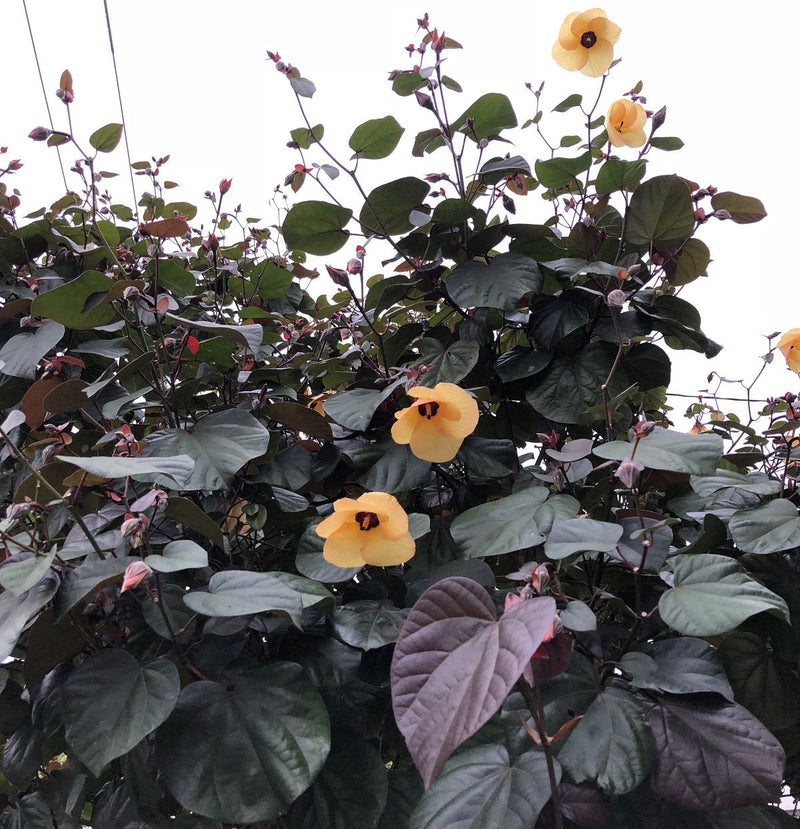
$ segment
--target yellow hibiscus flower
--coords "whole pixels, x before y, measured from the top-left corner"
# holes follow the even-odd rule
[[[409,444],[413,454],[422,460],[439,463],[450,461],[456,456],[464,439],[476,429],[479,415],[477,403],[469,393],[453,383],[439,383],[433,388],[417,386],[408,392],[409,396],[417,400],[413,405],[396,413],[396,421],[391,430],[393,440],[399,444]]]
[[[645,144],[646,138],[644,128],[647,117],[646,112],[642,106],[626,99],[617,99],[609,108],[606,118],[606,128],[609,140],[615,147],[627,146],[632,148],[639,147]]]
[[[552,49],[552,57],[563,68],[570,71],[580,71],[589,77],[598,77],[607,72],[613,61],[613,45],[617,42],[621,31],[620,27],[609,20],[602,9],[594,8],[582,13],[571,13],[565,19],[559,32],[558,38]]]
[[[381,566],[397,565],[413,558],[415,551],[415,544],[408,529],[408,517],[394,496],[381,492],[372,492],[361,495],[358,499],[342,498],[333,504],[334,512],[317,525],[316,534],[325,539],[323,554],[326,561],[342,568],[360,567],[366,564]]]
[[[782,352],[788,367],[793,371],[800,372],[800,328],[796,328],[788,331],[783,334],[777,344],[778,349]]]

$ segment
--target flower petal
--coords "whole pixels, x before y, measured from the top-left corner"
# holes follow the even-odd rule
[[[598,39],[594,46],[587,50],[588,58],[585,64],[581,69],[582,73],[590,77],[599,77],[605,73],[610,67],[613,60],[613,44],[606,40]]]
[[[568,71],[577,71],[582,69],[585,65],[589,58],[589,50],[579,46],[574,49],[567,49],[562,46],[560,42],[556,42],[553,47],[552,52],[552,56],[556,63],[562,68]]]
[[[415,431],[411,441],[411,452],[420,459],[434,463],[443,463],[452,460],[458,452],[464,438],[449,434],[434,426],[430,428],[420,428]]]
[[[362,552],[365,542],[365,538],[371,531],[363,532],[355,522],[351,521],[331,535],[325,542],[323,549],[323,558],[330,563],[343,568],[361,567],[365,562]]]
[[[392,439],[399,444],[407,444],[411,441],[415,428],[420,423],[420,417],[418,411],[419,404],[402,410],[395,414],[396,420],[392,427],[391,431]]]
[[[395,540],[408,533],[408,516],[394,496],[383,492],[370,492],[361,496],[358,500],[364,510],[374,512],[378,517],[380,523],[378,529],[385,538]],[[370,535],[375,531],[369,531]]]
[[[364,547],[363,558],[366,563],[377,566],[389,566],[401,564],[414,556],[415,552],[415,543],[410,534],[407,532],[398,539],[380,538],[375,542],[371,542]],[[371,535],[378,531],[369,531]]]
[[[590,22],[589,27],[597,35],[598,39],[606,40],[613,45],[617,42],[621,33],[621,28],[604,16],[595,18]]]

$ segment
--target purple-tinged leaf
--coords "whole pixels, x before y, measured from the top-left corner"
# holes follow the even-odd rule
[[[784,750],[772,734],[740,704],[668,696],[652,699],[641,695],[639,700],[649,717],[658,753],[650,777],[650,787],[657,796],[688,809],[712,811],[762,804],[779,799],[785,760]]]
[[[493,602],[483,587],[468,579],[454,577],[436,583],[423,594],[410,612],[395,648],[391,672],[394,711],[399,728],[427,788],[455,749],[482,726],[500,707],[552,625],[556,604],[548,597],[521,602],[497,620]]]
[[[609,826],[610,813],[608,801],[597,788],[587,785],[576,785],[562,782],[559,787],[560,793],[562,814],[571,821],[584,829],[604,829]]]

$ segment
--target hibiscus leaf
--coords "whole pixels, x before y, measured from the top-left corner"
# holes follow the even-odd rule
[[[559,754],[559,760],[574,782],[593,781],[607,795],[623,794],[636,788],[647,776],[655,756],[655,745],[651,731],[642,714],[641,706],[629,692],[612,686],[598,695],[568,737]]]
[[[355,152],[353,157],[371,159],[379,159],[387,157],[396,147],[405,129],[390,115],[383,118],[368,120],[357,127],[351,136],[349,143],[350,148]]]
[[[634,190],[626,216],[625,233],[625,240],[641,248],[675,250],[689,238],[694,228],[694,207],[689,189],[686,183],[676,175],[661,175],[648,180]]]
[[[458,266],[451,272],[446,281],[447,290],[453,300],[463,308],[486,307],[510,311],[516,308],[518,303],[526,294],[539,292],[542,285],[542,276],[537,262],[529,257],[516,253],[505,253],[494,257],[487,266],[476,260],[469,260]]]
[[[424,593],[411,610],[395,647],[391,671],[392,695],[396,721],[427,788],[438,774],[449,756],[465,739],[476,732],[498,709],[519,678],[525,666],[551,627],[555,610],[555,602],[548,596],[521,602],[497,620],[493,602],[484,588],[467,578],[449,578],[435,584]]]
[[[93,655],[71,674],[63,686],[61,703],[67,742],[84,764],[98,777],[109,762],[131,750],[143,739],[165,721],[174,708],[180,689],[178,670],[170,660],[162,658],[143,666],[131,655],[119,649],[106,649]]]
[[[689,636],[713,636],[731,631],[745,620],[758,613],[767,611],[789,621],[789,611],[784,600],[748,575],[739,562],[725,556],[713,554],[681,554],[673,557],[674,587],[661,595],[658,607],[663,621],[675,630]]]
[[[761,506],[736,512],[731,518],[729,525],[730,532],[737,547],[745,552],[759,554],[766,554],[785,551],[800,546],[800,516],[797,509],[791,501],[784,499],[777,499]]]
[[[321,771],[311,787],[304,792],[293,804],[288,816],[289,829],[316,829],[320,827],[340,827],[350,829],[373,829],[385,807],[388,791],[387,771],[377,749],[363,738],[349,730],[335,732],[330,752]]]
[[[408,613],[407,609],[399,609],[389,600],[376,601],[372,600],[357,600],[343,605],[336,609],[332,618],[333,629],[337,637],[347,644],[365,650],[371,650],[396,641],[399,636]]]
[[[536,824],[540,812],[551,796],[546,761],[543,752],[531,751],[511,760],[506,747],[490,744],[462,751],[448,760],[439,777],[423,795],[411,817],[410,829],[484,829],[488,827],[502,827],[506,829],[528,829]],[[560,779],[560,767],[555,762],[556,779]]]
[[[706,699],[666,696],[655,698],[640,696],[639,702],[648,714],[657,750],[657,758],[651,773],[649,785],[656,796],[679,806],[705,812],[755,805],[777,800],[780,795],[785,758],[784,752],[777,740],[754,716],[739,704]]]
[[[220,676],[219,681],[195,681],[184,687],[172,714],[158,730],[156,738],[156,757],[165,783],[177,800],[187,809],[226,823],[248,823],[275,818],[309,787],[320,771],[329,751],[330,737],[328,714],[319,695],[297,664],[271,662],[267,664],[233,669]]]
[[[269,441],[269,431],[248,412],[236,409],[229,409],[204,416],[191,432],[181,429],[166,429],[155,432],[148,437],[145,453],[150,462],[161,460],[162,456],[187,455],[194,461],[194,468],[188,481],[183,483],[182,488],[188,490],[204,490],[227,489],[233,481],[236,472],[249,461],[261,455],[266,451]]]

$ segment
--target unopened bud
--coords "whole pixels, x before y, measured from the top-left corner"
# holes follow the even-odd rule
[[[30,132],[28,137],[35,141],[45,141],[51,135],[51,131],[44,127],[39,126],[35,128]]]
[[[701,223],[706,222],[706,214],[704,208],[697,208],[694,212],[694,218],[696,222]]]
[[[348,273],[352,275],[361,273],[362,269],[362,264],[361,260],[357,258],[354,258],[348,261],[346,269]]]
[[[341,287],[347,287],[349,284],[349,280],[347,271],[333,267],[329,265],[326,265],[327,272],[334,283]]]
[[[664,106],[653,114],[651,120],[651,127],[653,133],[662,126],[665,121],[666,115],[666,106]]]
[[[629,459],[625,459],[619,465],[614,474],[624,486],[630,489],[634,487],[640,475],[644,468],[642,464],[634,460]]]
[[[127,286],[123,291],[123,299],[129,302],[134,302],[139,299],[141,294],[139,288],[135,286]]]
[[[657,424],[652,421],[644,420],[636,423],[633,428],[634,436],[637,440],[647,436],[653,432]]]
[[[609,307],[614,308],[622,308],[627,300],[627,295],[620,289],[613,289],[606,297],[606,302]]]
[[[230,188],[232,183],[232,179],[222,179],[219,184],[219,189],[221,196],[228,192]]]
[[[424,108],[431,110],[434,110],[434,106],[432,98],[427,94],[419,90],[415,90],[414,94],[419,105]]]
[[[732,219],[732,215],[728,210],[724,209],[719,209],[714,211],[711,215],[720,220],[728,220]]]

